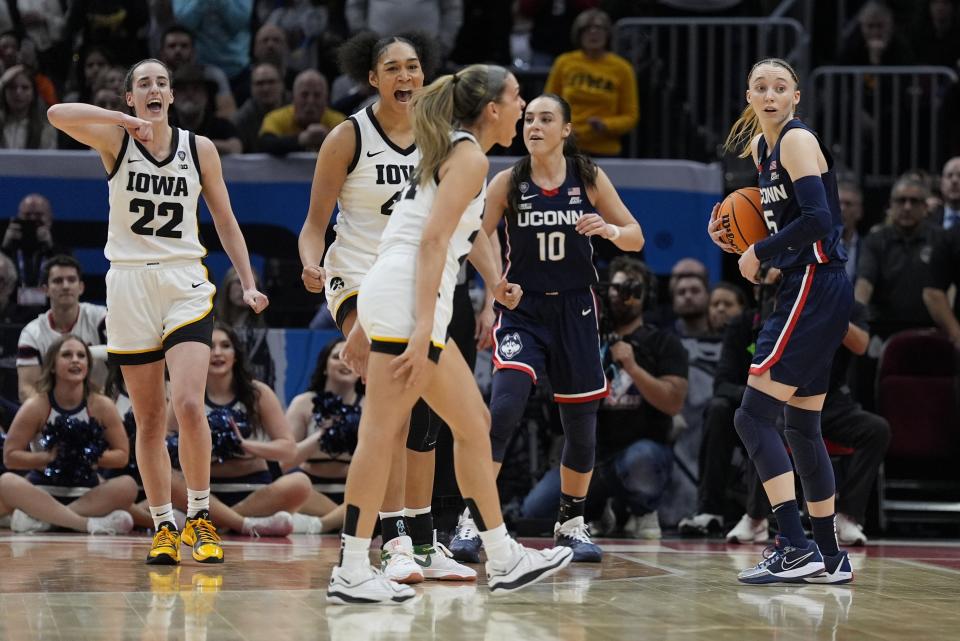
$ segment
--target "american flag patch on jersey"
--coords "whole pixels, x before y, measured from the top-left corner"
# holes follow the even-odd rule
[[[572,187],[568,189],[567,195],[570,196],[579,196],[580,194],[580,188],[578,187]]]

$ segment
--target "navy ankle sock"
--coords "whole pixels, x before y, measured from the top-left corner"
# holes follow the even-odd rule
[[[839,549],[837,539],[835,525],[835,514],[828,517],[810,517],[814,539],[818,546],[821,552],[825,556],[833,556],[839,553]]]
[[[806,537],[801,523],[797,501],[795,500],[790,500],[772,507],[777,521],[779,533],[788,539],[794,547],[802,548],[808,546],[808,541]]]

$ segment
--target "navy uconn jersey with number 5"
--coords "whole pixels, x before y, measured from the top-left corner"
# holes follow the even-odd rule
[[[590,239],[576,231],[576,223],[583,215],[597,212],[587,196],[586,187],[579,178],[573,160],[567,159],[566,176],[562,185],[553,190],[544,190],[531,182],[521,182],[516,199],[516,211],[510,206],[504,216],[506,229],[506,278],[511,282],[519,284],[526,292],[553,292],[584,288],[597,284],[598,278],[593,262],[593,247]]]
[[[759,186],[764,217],[771,234],[775,234],[801,216],[801,208],[795,196],[793,182],[780,163],[780,144],[785,134],[792,129],[805,129],[816,136],[828,166],[828,171],[821,176],[825,189],[831,217],[831,231],[822,239],[803,247],[791,247],[771,259],[772,266],[781,269],[800,268],[810,264],[845,263],[847,259],[846,250],[842,244],[842,223],[834,162],[831,154],[813,130],[796,117],[785,125],[771,152],[767,156],[767,146],[765,138],[761,136],[758,143],[759,175]]]

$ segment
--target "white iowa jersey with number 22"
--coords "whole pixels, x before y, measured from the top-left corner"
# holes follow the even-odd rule
[[[394,207],[379,247],[379,255],[384,256],[396,251],[414,253],[418,250],[428,216],[435,200],[438,184],[432,176],[423,184],[411,183],[405,187],[401,198]],[[485,201],[486,185],[485,179],[481,190],[467,205],[449,241],[441,284],[441,293],[453,293],[462,260],[470,253],[474,239],[481,227]],[[465,131],[457,130],[451,134],[452,144],[477,144],[473,135]]]
[[[171,150],[165,158],[156,159],[137,141],[125,134],[117,162],[108,178],[109,206],[108,236],[104,254],[109,261],[138,263],[183,261],[202,258],[207,252],[199,240],[198,217],[198,202],[201,190],[200,171],[194,133],[173,127]]]
[[[337,245],[375,255],[382,235],[394,205],[399,199],[401,190],[408,181],[421,156],[413,143],[405,149],[396,146],[383,131],[373,112],[373,106],[369,106],[349,117],[353,122],[356,142],[354,158],[349,167],[346,179],[341,188],[338,200],[339,213],[335,227]]]

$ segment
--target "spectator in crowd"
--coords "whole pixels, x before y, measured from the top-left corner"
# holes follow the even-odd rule
[[[933,322],[922,300],[922,288],[929,280],[929,266],[933,247],[942,232],[927,221],[927,198],[930,193],[925,184],[912,175],[903,175],[895,182],[890,195],[889,213],[891,222],[870,233],[863,242],[858,265],[858,276],[855,286],[855,299],[869,307],[871,333],[884,340],[897,331],[910,328],[932,326]]]
[[[18,206],[17,215],[8,223],[2,242],[2,251],[17,264],[20,277],[18,295],[18,302],[24,306],[43,306],[47,300],[42,290],[44,266],[46,260],[58,254],[68,254],[69,250],[61,246],[55,239],[53,233],[53,214],[49,200],[41,194],[33,193],[23,197]]]
[[[236,102],[228,78],[222,70],[215,66],[197,62],[195,50],[193,33],[183,25],[173,24],[166,29],[161,39],[159,57],[174,74],[182,65],[198,65],[203,71],[205,77],[216,85],[216,115],[222,118],[230,118],[236,110]]]
[[[960,351],[960,293],[960,256],[960,223],[944,233],[934,249],[930,267],[931,276],[929,282],[924,286],[922,294],[924,303],[935,323],[947,336],[956,347]],[[951,285],[955,288],[953,309],[951,310],[948,294]]]
[[[0,253],[0,323],[16,323],[25,320],[25,314],[21,311],[16,298],[18,275],[15,264],[6,254]]]
[[[15,3],[12,7],[10,2],[0,2],[0,33],[2,33],[16,29],[22,29]],[[2,72],[2,65],[0,65],[0,72]]]
[[[101,88],[96,91],[93,98],[92,104],[101,108],[116,111],[124,111],[127,107],[123,100],[122,96],[113,90],[106,88]]]
[[[598,9],[590,9],[578,15],[571,29],[571,38],[577,50],[560,55],[553,64],[545,86],[545,92],[559,95],[571,103],[573,130],[582,149],[594,156],[619,156],[622,150],[621,138],[636,127],[639,117],[637,83],[633,67],[628,61],[609,51],[612,27],[609,15]]]
[[[268,23],[261,26],[254,38],[252,67],[259,63],[270,63],[280,72],[284,88],[291,88],[297,73],[289,64],[290,54],[286,32],[275,24]]]
[[[727,281],[721,281],[714,285],[710,292],[709,303],[709,326],[711,331],[716,334],[722,334],[726,326],[731,319],[742,314],[747,304],[746,295],[740,287]]]
[[[200,135],[208,137],[213,143],[221,155],[242,152],[243,146],[236,128],[230,121],[215,115],[212,108],[216,89],[215,84],[209,81],[201,68],[195,65],[183,65],[173,74],[173,88],[176,96],[173,103],[176,125]]]
[[[670,441],[673,417],[680,413],[687,391],[688,357],[678,337],[643,322],[643,303],[652,277],[646,266],[632,257],[619,256],[610,263],[610,285],[606,293],[612,334],[603,338],[602,349],[610,394],[601,404],[598,415],[596,464],[587,497],[586,517],[596,521],[609,499],[625,508],[624,533],[637,538],[661,538],[657,509],[672,476],[673,458]],[[524,500],[523,515],[530,518],[554,518],[560,495],[560,469],[549,470]]]
[[[344,115],[328,107],[328,87],[326,79],[316,70],[305,70],[298,75],[294,83],[292,104],[273,110],[265,116],[261,127],[258,145],[260,151],[280,155],[297,151],[317,151],[330,130],[345,119]]]
[[[344,11],[344,2],[323,6],[328,3],[306,2],[302,0],[274,0],[258,3],[257,14],[262,24],[276,25],[283,30],[288,53],[287,62],[293,75],[309,68],[318,69],[326,78],[333,78],[340,72],[336,52],[347,33]],[[291,76],[286,86],[291,87]],[[341,24],[332,24],[337,18]]]
[[[66,21],[65,4],[57,0],[16,0],[25,34],[35,45],[38,67],[61,82],[66,74],[66,64],[67,58],[61,44],[65,34]]]
[[[880,2],[872,0],[863,5],[857,16],[859,28],[853,31],[844,43],[840,56],[841,63],[847,65],[905,65],[914,63],[914,55],[905,39],[896,31],[893,12],[888,6]]]
[[[297,452],[291,473],[303,473],[310,479],[314,489],[306,503],[300,509],[300,513],[322,517],[322,523],[316,533],[338,531],[342,525],[345,508],[343,496],[348,468],[355,442],[362,397],[359,385],[359,377],[339,358],[346,341],[338,337],[329,342],[318,355],[308,390],[296,396],[291,402],[286,414],[297,443]]]
[[[82,339],[69,334],[55,341],[44,354],[45,365],[38,382],[38,393],[26,401],[15,416],[4,445],[3,460],[6,469],[29,471],[25,478],[11,471],[0,476],[0,499],[7,508],[14,508],[10,527],[16,532],[36,532],[48,530],[54,525],[89,534],[126,534],[133,528],[133,520],[128,510],[137,496],[137,485],[131,477],[119,477],[104,482],[99,479],[98,468],[122,468],[128,460],[128,443],[117,408],[110,399],[93,391],[89,378],[92,356]],[[83,438],[83,445],[68,447],[62,439],[63,420],[72,421],[67,427],[75,438]],[[50,438],[52,445],[41,448],[35,444],[43,443],[42,436]],[[90,456],[85,453],[92,449],[98,454]]]
[[[45,110],[38,95],[33,71],[22,65],[14,65],[0,75],[0,149],[56,149],[56,132],[46,119]]]
[[[683,273],[671,278],[671,295],[673,311],[676,316],[674,327],[675,333],[682,338],[707,336],[711,334],[709,319],[709,292],[707,282],[704,277],[690,273]]]
[[[23,36],[19,52],[20,63],[27,67],[32,74],[37,93],[40,98],[46,106],[51,106],[59,102],[57,88],[50,76],[40,70],[35,51],[35,45],[29,37]]]
[[[224,72],[229,80],[231,89],[237,101],[243,102],[249,95],[249,75],[253,0],[171,0],[175,19],[194,33],[197,60],[204,64],[216,66]]]
[[[118,95],[122,96],[124,92],[123,85],[127,70],[119,65],[110,65],[100,73],[93,85],[94,96],[99,89],[107,89],[112,91]]]
[[[440,60],[445,61],[453,49],[457,35],[463,21],[463,0],[410,0],[401,4],[391,0],[347,0],[345,8],[347,21],[351,33],[367,30],[380,34],[390,34],[420,31],[432,38],[438,47]]]
[[[113,64],[114,54],[110,51],[98,45],[83,46],[79,51],[67,85],[68,89],[64,96],[64,102],[90,102],[94,92],[93,87],[95,82],[103,72]]]
[[[463,0],[463,23],[470,27],[459,30],[454,48],[449,55],[456,65],[465,65],[477,63],[493,63],[509,67],[513,62],[511,40],[513,29],[513,0]],[[559,32],[565,33],[568,29]],[[551,63],[552,59],[545,66]]]
[[[218,324],[213,332],[205,399],[206,413],[214,444],[210,478],[212,494],[242,516],[265,517],[272,515],[279,521],[290,522],[294,513],[306,502],[312,490],[309,480],[304,475],[286,475],[274,480],[267,461],[274,461],[282,467],[288,466],[295,456],[295,442],[279,401],[272,389],[252,377],[236,334],[228,327]],[[178,430],[174,412],[167,411],[168,427],[172,433]],[[237,490],[238,484],[246,488]]]
[[[258,151],[257,146],[261,125],[266,114],[273,110],[280,108],[285,102],[285,93],[283,78],[279,70],[271,62],[255,63],[251,72],[251,96],[247,100],[233,116],[233,122],[237,130],[243,146],[244,153],[252,153]]]
[[[944,66],[960,69],[960,9],[956,0],[926,0],[915,4],[916,16],[911,42],[917,56],[916,64]]]
[[[65,31],[68,41],[73,41],[79,33],[79,41],[85,46],[99,45],[107,47],[117,53],[117,63],[126,67],[146,57],[148,53],[146,39],[141,35],[147,32],[149,17],[148,0],[70,0]]]
[[[572,44],[562,35],[570,32],[577,15],[588,9],[596,9],[602,3],[598,0],[520,0],[518,8],[521,16],[531,21],[530,42],[532,53],[531,65],[538,67],[550,67],[556,57],[579,46],[576,40]]]
[[[863,216],[863,197],[861,189],[854,181],[841,181],[838,185],[839,201],[843,226],[842,241],[847,251],[848,260],[845,266],[846,272],[852,283],[856,283],[858,261],[860,254],[862,240],[858,228]]]
[[[11,67],[20,63],[20,36],[16,31],[10,30],[0,31],[0,74]]]
[[[94,360],[89,364],[91,379],[101,390],[106,380],[106,343],[105,326],[106,310],[104,306],[80,302],[84,287],[80,263],[71,256],[57,255],[46,262],[43,291],[50,298],[50,309],[37,317],[25,326],[20,335],[17,358],[18,385],[20,401],[24,401],[35,392],[43,364],[42,358],[52,344],[68,333],[78,337],[89,346],[94,346]]]
[[[235,332],[248,361],[248,365],[254,378],[272,387],[275,381],[276,371],[267,339],[267,326],[263,315],[248,313],[250,309],[243,301],[243,292],[239,277],[235,269],[231,267],[227,271],[220,282],[214,302],[214,315],[217,321],[229,327]],[[253,274],[257,289],[261,288],[261,280],[258,271],[254,269]]]
[[[932,220],[934,224],[948,230],[960,226],[960,155],[948,160],[943,167],[940,179],[940,193],[942,200],[942,206],[936,211],[932,213]]]

